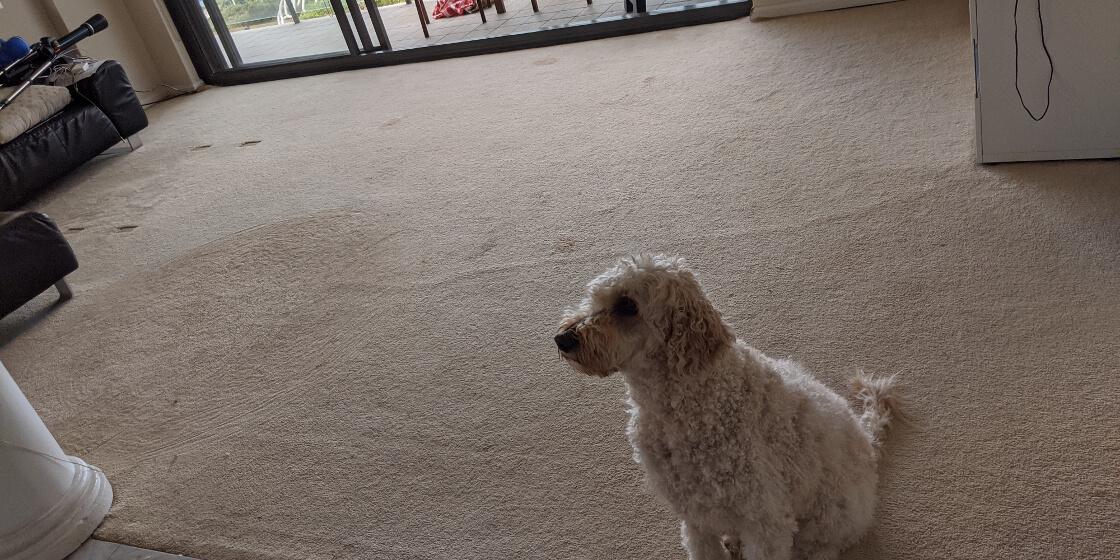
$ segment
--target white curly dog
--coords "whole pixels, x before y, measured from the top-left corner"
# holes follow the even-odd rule
[[[555,341],[562,357],[579,372],[604,377],[619,371],[627,384],[630,416],[627,433],[634,450],[634,460],[643,466],[652,488],[681,518],[682,543],[692,560],[744,558],[751,560],[829,560],[857,541],[872,525],[876,501],[878,447],[880,438],[897,407],[891,379],[872,379],[859,374],[853,383],[864,410],[858,418],[846,401],[793,361],[772,359],[738,338],[709,301],[698,281],[681,259],[644,255],[625,259],[590,282],[581,304],[565,313]]]

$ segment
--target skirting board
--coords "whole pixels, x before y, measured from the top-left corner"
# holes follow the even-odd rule
[[[896,0],[755,0],[751,14],[751,20],[771,18],[820,11],[824,11],[890,2]]]

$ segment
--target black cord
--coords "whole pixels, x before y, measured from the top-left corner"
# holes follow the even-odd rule
[[[1046,94],[1046,104],[1042,114],[1036,117],[1029,107],[1027,107],[1019,87],[1019,57],[1018,24],[1017,20],[1018,16],[1019,0],[1015,0],[1014,11],[1013,17],[1014,21],[1015,71],[1015,88],[1020,100],[1022,106],[1033,120],[1037,122],[1044,118],[1049,110],[1051,97],[1050,93],[1054,72],[1054,68],[1053,61],[1045,41],[1045,34],[1041,10],[1041,0],[1037,0],[1039,28],[1042,46],[1049,63],[1049,76]]]
[[[198,92],[195,92],[182,90],[169,86],[165,86],[176,91],[181,93],[174,95],[169,97],[146,103],[142,103],[142,107],[148,107],[156,104],[161,103],[184,96],[188,95],[192,95]]]

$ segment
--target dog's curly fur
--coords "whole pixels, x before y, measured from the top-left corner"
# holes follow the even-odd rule
[[[627,433],[634,450],[634,460],[643,466],[654,492],[664,499],[681,519],[682,543],[692,560],[747,558],[751,560],[830,560],[862,536],[872,523],[876,501],[878,446],[884,430],[898,409],[892,379],[874,379],[861,375],[854,380],[855,397],[863,403],[863,416],[857,417],[848,403],[793,361],[769,358],[738,338],[709,301],[698,281],[681,259],[644,255],[625,259],[590,282],[581,304],[565,312],[557,339],[563,358],[580,372],[603,377],[619,371],[627,384],[630,418]]]

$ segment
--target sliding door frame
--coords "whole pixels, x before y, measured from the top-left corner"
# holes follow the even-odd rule
[[[359,13],[354,19],[363,45],[358,47],[351,33],[349,42],[355,42],[350,53],[299,57],[276,62],[229,65],[210,31],[208,22],[191,5],[197,6],[197,0],[164,0],[200,76],[206,83],[217,85],[233,85],[297,77],[349,70],[402,64],[563,44],[736,19],[750,15],[753,0],[712,0],[650,12],[602,18],[593,22],[584,22],[503,36],[392,51],[389,41],[373,0],[365,0],[380,44],[370,49],[368,32],[363,36],[364,22]],[[344,12],[335,8],[342,21],[347,19]],[[354,8],[358,0],[346,0]],[[332,4],[341,4],[342,0],[331,0]]]

